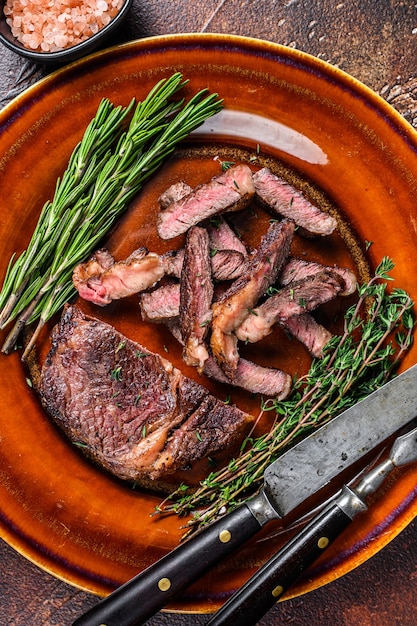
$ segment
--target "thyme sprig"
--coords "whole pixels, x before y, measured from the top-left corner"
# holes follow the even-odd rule
[[[45,203],[28,247],[16,258],[12,256],[0,294],[0,328],[5,328],[11,321],[16,320],[1,350],[9,353],[14,347],[21,329],[26,325],[38,320],[38,324],[23,355],[23,360],[32,348],[43,326],[75,292],[71,280],[74,267],[94,250],[150,176],[155,172],[180,141],[223,107],[216,94],[209,94],[206,89],[200,91],[188,101],[173,98],[187,83],[178,72],[169,78],[159,81],[142,102],[131,101],[127,107],[115,107],[106,98],[100,103],[96,115],[87,128],[80,142],[74,150],[62,179],[58,180],[53,199]],[[127,117],[131,120],[125,129]]]
[[[409,295],[401,289],[388,290],[389,273],[394,267],[392,260],[384,258],[376,270],[375,275],[368,283],[359,287],[358,301],[345,314],[343,334],[333,337],[327,345],[325,355],[322,359],[314,359],[307,374],[295,380],[293,390],[289,398],[284,401],[269,399],[262,404],[260,413],[274,412],[273,424],[267,434],[254,438],[251,433],[243,442],[239,456],[231,460],[227,467],[213,472],[194,490],[183,484],[156,508],[158,513],[174,513],[180,516],[193,513],[185,526],[190,534],[223,513],[231,510],[240,504],[260,487],[266,467],[299,439],[308,435],[314,429],[324,424],[337,414],[355,404],[385,383],[393,373],[403,355],[411,345],[414,326],[413,303]]]

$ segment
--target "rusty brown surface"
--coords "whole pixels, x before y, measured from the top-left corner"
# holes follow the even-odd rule
[[[129,21],[117,41],[123,41],[159,34],[189,32],[212,32],[236,34],[266,39],[300,49],[338,66],[376,91],[400,111],[410,123],[417,126],[417,10],[416,3],[398,0],[352,0],[345,2],[334,0],[199,0],[149,0],[145,2],[135,0]],[[414,626],[417,600],[417,522],[413,522],[392,542],[372,559],[344,577],[307,595],[278,605],[260,624],[289,624],[296,626],[348,626]],[[96,602],[96,598],[65,583],[40,570],[0,541],[0,626],[69,625],[81,613]],[[4,104],[23,89],[45,74],[45,70],[22,60],[3,48],[0,57],[0,106]],[[171,625],[186,626],[205,624],[207,617],[160,614],[148,622],[155,626]]]

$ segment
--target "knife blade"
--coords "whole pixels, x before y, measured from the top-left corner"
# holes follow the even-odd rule
[[[417,428],[396,439],[387,458],[364,476],[356,487],[351,488],[345,484],[338,495],[297,534],[285,545],[240,588],[207,623],[206,626],[254,626],[262,618],[297,579],[334,541],[350,524],[357,515],[368,510],[367,498],[376,491],[394,469],[417,461]]]
[[[265,473],[264,485],[258,494],[187,541],[182,544],[102,600],[74,622],[73,626],[136,626],[143,623],[162,608],[176,595],[194,582],[214,565],[259,532],[267,523],[285,517],[311,496],[316,493],[347,468],[351,466],[414,418],[417,414],[417,368],[416,364],[314,432],[307,438],[290,449],[269,466]]]

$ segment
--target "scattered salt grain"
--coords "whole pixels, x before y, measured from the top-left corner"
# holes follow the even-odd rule
[[[13,35],[26,47],[34,51],[55,52],[75,45],[84,41],[107,25],[117,14],[122,7],[124,0],[6,0],[4,11],[7,23],[11,29]]]

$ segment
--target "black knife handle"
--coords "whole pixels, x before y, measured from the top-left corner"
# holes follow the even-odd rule
[[[357,513],[366,509],[366,505],[352,490],[345,486],[338,498],[310,522],[272,557],[243,587],[239,589],[213,617],[207,622],[206,626],[219,626],[223,625],[244,626],[250,626],[256,624],[279,599],[309,565],[313,563],[350,523]]]
[[[193,583],[214,565],[258,532],[262,526],[252,513],[246,503],[229,514],[225,516],[191,539],[185,542],[154,564],[112,593],[74,622],[73,626],[138,626],[165,606],[172,597]]]

